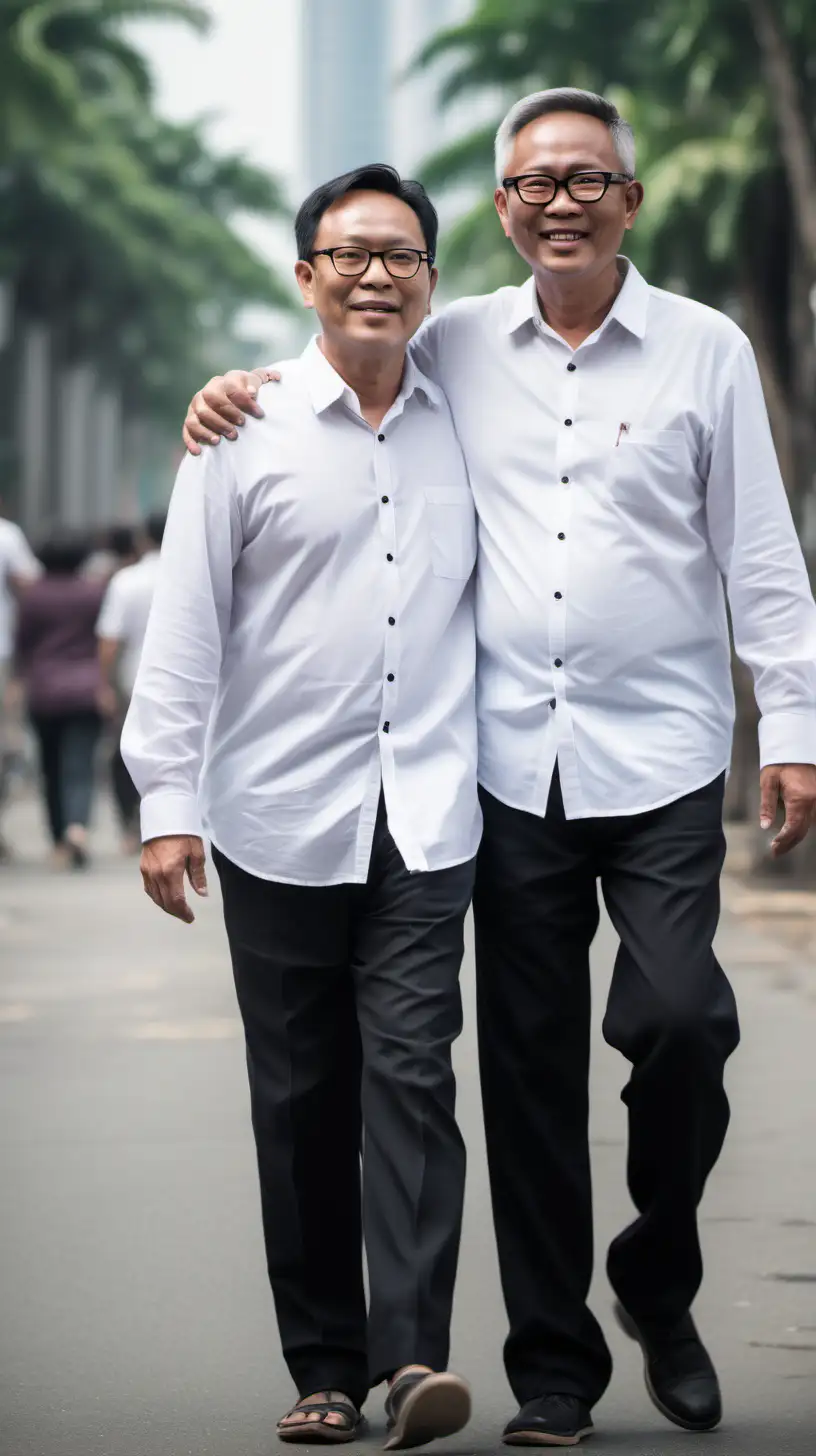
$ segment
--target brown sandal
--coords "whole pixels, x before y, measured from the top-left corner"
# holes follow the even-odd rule
[[[335,1402],[330,1399],[331,1391],[325,1391],[326,1400],[300,1403],[287,1412],[277,1427],[278,1438],[284,1442],[308,1444],[315,1443],[347,1443],[359,1436],[365,1423],[362,1415],[348,1397]],[[286,1426],[281,1423],[297,1413],[317,1413],[321,1418],[316,1421],[305,1420]],[[324,1417],[330,1414],[340,1415],[347,1424],[341,1425],[326,1424]]]

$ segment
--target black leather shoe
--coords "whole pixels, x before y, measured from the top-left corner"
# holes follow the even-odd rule
[[[509,1422],[503,1433],[504,1444],[531,1446],[535,1445],[574,1446],[594,1430],[589,1406],[578,1397],[564,1394],[548,1394],[528,1402],[522,1406],[517,1417]]]
[[[615,1315],[622,1330],[640,1345],[644,1358],[644,1373],[647,1390],[655,1407],[674,1424],[688,1431],[701,1432],[712,1430],[720,1423],[722,1416],[721,1394],[717,1375],[710,1357],[700,1338],[690,1313],[686,1315],[670,1330],[659,1331],[640,1328],[619,1302],[615,1305]]]

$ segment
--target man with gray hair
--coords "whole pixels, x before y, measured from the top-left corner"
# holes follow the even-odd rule
[[[722,1075],[740,1036],[734,995],[713,951],[724,849],[722,806],[734,718],[726,603],[730,601],[737,651],[753,671],[760,713],[761,824],[770,829],[781,798],[786,814],[771,851],[783,855],[806,836],[816,805],[816,611],[776,460],[752,348],[736,323],[709,308],[650,286],[619,250],[642,205],[632,133],[610,101],[562,88],[523,98],[498,128],[496,204],[501,225],[533,274],[526,285],[456,302],[428,323],[414,346],[420,366],[446,390],[466,459],[480,523],[477,589],[479,766],[484,828],[474,897],[481,1077],[498,1249],[510,1325],[505,1366],[521,1409],[503,1433],[507,1444],[576,1445],[592,1428],[591,1410],[611,1379],[611,1359],[601,1328],[587,1305],[593,1258],[588,1115],[590,948],[598,923],[597,881],[620,941],[603,1028],[606,1040],[630,1061],[628,1177],[638,1217],[611,1245],[607,1265],[621,1324],[643,1347],[649,1396],[672,1422],[690,1431],[710,1430],[721,1420],[719,1381],[689,1312],[703,1278],[697,1207],[724,1142],[729,1116]],[[213,381],[193,402],[187,422],[188,445],[232,434],[254,405],[244,374]]]

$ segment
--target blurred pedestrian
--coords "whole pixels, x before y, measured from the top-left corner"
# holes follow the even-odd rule
[[[135,853],[140,844],[138,825],[139,797],[122,756],[120,743],[121,729],[133,689],[153,598],[166,519],[166,513],[156,511],[147,518],[141,536],[142,555],[115,573],[108,584],[97,626],[101,680],[101,704],[113,727],[115,742],[110,763],[112,785],[123,834],[122,846],[125,853]]]
[[[13,648],[18,595],[39,573],[40,567],[20,527],[8,520],[0,517],[0,814],[6,797],[13,764],[22,751],[18,684],[14,681],[13,662]],[[0,864],[9,857],[9,848],[0,832]]]
[[[43,798],[57,863],[82,868],[88,863],[88,834],[94,783],[94,757],[101,726],[99,704],[101,683],[95,630],[105,586],[104,581],[84,579],[80,573],[88,554],[88,541],[77,534],[55,533],[37,553],[44,574],[21,594],[16,640],[15,665],[24,690],[29,719],[39,747]]]
[[[452,1044],[461,1031],[460,963],[481,821],[476,791],[475,642],[471,575],[476,551],[475,516],[462,455],[444,398],[404,356],[407,342],[428,312],[435,283],[436,214],[422,187],[376,165],[328,182],[298,211],[296,275],[307,307],[316,308],[323,331],[269,393],[269,413],[233,449],[184,462],[173,494],[153,610],[123,738],[123,754],[141,794],[144,890],[168,913],[190,921],[184,878],[205,893],[202,807],[221,884],[236,987],[246,1035],[267,1257],[284,1353],[301,1398],[278,1424],[279,1439],[311,1443],[355,1440],[369,1388],[385,1380],[390,1449],[413,1446],[460,1430],[471,1413],[468,1385],[447,1367],[464,1186],[464,1146],[456,1123]],[[365,1240],[371,1301],[367,1312],[361,1255]]]
[[[81,574],[88,578],[109,580],[114,573],[138,561],[140,553],[137,530],[133,525],[121,524],[113,524],[102,529],[83,566]]]

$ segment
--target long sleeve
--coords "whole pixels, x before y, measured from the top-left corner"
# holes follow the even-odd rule
[[[816,608],[775,453],[756,363],[749,343],[741,344],[731,361],[713,431],[707,487],[707,515],[711,542],[727,587],[737,653],[753,673],[757,701],[761,715],[759,734],[761,765],[788,762],[816,763]]]
[[[241,549],[241,527],[230,461],[226,450],[206,450],[200,458],[187,457],[180,468],[172,497],[162,548],[158,579],[137,677],[122,736],[122,753],[141,798],[142,839],[173,834],[201,834],[198,791],[207,726],[218,683],[232,603],[233,569]]]

